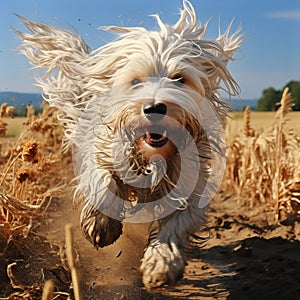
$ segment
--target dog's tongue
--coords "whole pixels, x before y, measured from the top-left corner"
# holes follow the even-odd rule
[[[166,136],[166,132],[167,134],[166,130],[163,134],[153,133],[146,132],[145,137],[145,139],[146,143],[153,147],[161,147],[165,145],[168,141],[168,138]]]

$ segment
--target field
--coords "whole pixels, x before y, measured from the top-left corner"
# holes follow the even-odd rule
[[[274,121],[274,117],[275,113],[273,112],[251,112],[252,124],[253,128],[258,131],[262,131],[266,128],[268,128],[272,125]],[[243,113],[241,112],[237,112],[235,113],[231,113],[230,116],[229,122],[231,129],[231,134],[234,134],[242,130],[243,126]],[[287,123],[289,128],[294,129],[299,135],[300,133],[300,116],[299,112],[298,112],[293,111],[288,113],[287,119]]]
[[[290,112],[287,107],[280,112],[233,114],[226,131],[227,141],[228,169],[218,195],[210,204],[207,227],[202,234],[211,238],[200,250],[190,254],[184,278],[175,286],[150,292],[143,288],[139,271],[139,264],[146,238],[147,228],[143,225],[125,224],[125,232],[115,244],[97,252],[83,237],[79,225],[79,203],[72,204],[72,181],[73,176],[71,152],[63,153],[59,150],[63,132],[56,118],[55,111],[47,110],[39,117],[29,116],[23,119],[4,119],[9,125],[6,136],[0,138],[0,299],[73,299],[77,285],[71,275],[71,268],[77,272],[82,299],[126,299],[130,300],[173,299],[300,299],[300,223],[298,218],[300,193],[299,167],[300,163],[300,112]],[[68,256],[65,229],[65,224],[72,224],[73,251]],[[51,283],[48,291],[43,285]],[[20,132],[22,137],[13,137]],[[70,264],[70,255],[75,265]]]
[[[26,121],[26,118],[20,117],[16,117],[18,118],[4,118],[2,119],[8,123],[6,137],[13,137],[11,138],[18,136],[22,130],[23,126],[23,125]]]

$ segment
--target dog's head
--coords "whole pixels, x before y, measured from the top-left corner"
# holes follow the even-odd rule
[[[84,42],[78,35],[44,24],[36,23],[20,17],[32,34],[16,31],[24,42],[21,52],[26,55],[35,67],[47,70],[45,76],[37,82],[42,87],[46,99],[51,105],[59,107],[69,119],[77,120],[80,114],[91,100],[101,96],[112,89],[121,89],[116,95],[118,99],[111,99],[109,104],[101,102],[99,104],[114,107],[114,112],[125,114],[126,108],[134,115],[143,116],[145,120],[139,119],[144,127],[155,126],[157,122],[163,124],[163,116],[170,116],[181,123],[192,111],[198,118],[199,102],[204,98],[208,99],[217,110],[221,111],[223,106],[217,90],[223,85],[230,95],[237,93],[237,85],[227,69],[227,62],[232,59],[233,54],[240,46],[243,40],[239,30],[230,35],[231,24],[224,34],[220,34],[216,40],[207,40],[205,36],[208,23],[200,26],[194,9],[188,1],[183,0],[184,9],[181,11],[179,20],[174,26],[164,24],[158,16],[154,16],[157,20],[159,31],[150,31],[141,27],[105,27],[106,30],[115,30],[119,35],[119,39],[93,51]],[[160,136],[153,136],[145,139],[146,143],[157,148],[163,144],[167,144],[162,131]],[[117,117],[115,125],[121,120]]]
[[[239,29],[230,35],[231,26],[215,40],[207,40],[205,36],[208,23],[200,26],[194,9],[190,2],[183,0],[183,9],[176,24],[172,26],[162,22],[159,16],[155,16],[159,27],[159,31],[150,31],[141,27],[109,27],[105,29],[117,31],[118,39],[93,51],[88,47],[80,37],[68,31],[37,23],[21,18],[23,22],[30,30],[31,34],[17,32],[24,42],[22,51],[37,68],[46,68],[46,77],[38,81],[48,102],[62,111],[68,139],[83,148],[84,140],[91,136],[96,147],[96,162],[108,170],[128,169],[128,165],[120,163],[127,157],[131,157],[131,169],[137,168],[139,172],[149,172],[147,168],[143,171],[144,165],[149,165],[149,161],[158,160],[172,161],[175,155],[193,142],[199,151],[201,141],[207,141],[211,135],[217,135],[227,110],[227,105],[222,102],[218,90],[223,87],[231,96],[237,93],[238,87],[227,68],[227,63],[231,60],[234,53],[240,46],[243,40]],[[81,128],[78,135],[78,123]]]

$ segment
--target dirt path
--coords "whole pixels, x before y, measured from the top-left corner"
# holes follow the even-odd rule
[[[296,222],[291,226],[275,225],[270,220],[273,214],[265,212],[262,208],[250,209],[238,205],[233,198],[226,199],[221,195],[211,204],[208,226],[210,230],[211,238],[205,246],[190,257],[184,278],[179,282],[177,286],[151,293],[144,290],[139,271],[139,261],[142,256],[143,249],[146,239],[147,227],[140,225],[125,224],[124,233],[114,245],[97,251],[84,239],[79,228],[77,212],[70,209],[70,199],[63,199],[53,216],[53,226],[56,230],[49,228],[49,232],[56,233],[52,236],[57,244],[58,234],[63,241],[63,224],[70,222],[74,224],[75,241],[78,258],[78,268],[81,280],[84,299],[272,299],[300,299],[300,224]]]
[[[0,267],[0,298],[16,290],[9,288],[9,279],[4,274],[5,270],[4,266],[13,261],[12,256],[19,258],[16,266],[12,268],[16,281],[28,285],[50,278],[55,278],[56,288],[65,291],[69,291],[70,279],[65,263],[63,251],[64,243],[64,226],[69,223],[73,224],[77,265],[80,280],[83,299],[126,299],[130,300],[149,299],[273,299],[300,299],[300,224],[296,222],[290,226],[276,225],[271,221],[272,215],[261,208],[251,209],[238,205],[234,199],[225,197],[221,195],[211,203],[208,226],[210,230],[211,237],[206,245],[191,255],[184,277],[176,286],[154,292],[148,292],[143,287],[139,270],[139,263],[147,235],[147,230],[146,226],[126,224],[124,233],[118,241],[113,245],[97,251],[84,239],[79,226],[79,213],[72,205],[71,189],[66,188],[62,197],[54,199],[36,234],[26,241],[15,241],[1,258]],[[59,299],[67,299],[62,293]]]

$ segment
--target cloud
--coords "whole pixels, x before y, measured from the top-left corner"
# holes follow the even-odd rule
[[[294,10],[278,11],[270,12],[266,14],[267,17],[279,19],[292,20],[299,20],[300,22],[300,9],[296,10]]]

